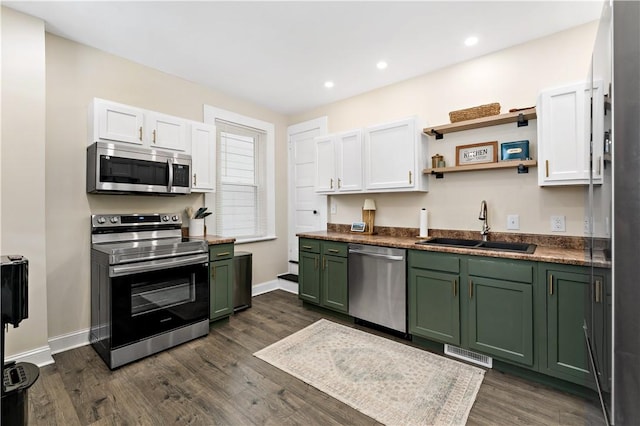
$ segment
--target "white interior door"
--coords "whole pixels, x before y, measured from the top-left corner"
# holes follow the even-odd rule
[[[289,272],[297,274],[298,248],[298,239],[295,234],[302,232],[308,232],[326,229],[327,221],[327,195],[317,195],[314,188],[316,169],[316,153],[314,137],[327,135],[327,116],[318,119],[293,125],[288,128],[289,154],[289,229],[288,246]]]

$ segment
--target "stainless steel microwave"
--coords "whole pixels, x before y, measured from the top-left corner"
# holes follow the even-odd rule
[[[190,177],[192,164],[191,156],[186,154],[104,142],[96,142],[87,147],[87,192],[94,193],[129,194],[135,193],[142,194],[177,195],[191,193],[191,181]]]

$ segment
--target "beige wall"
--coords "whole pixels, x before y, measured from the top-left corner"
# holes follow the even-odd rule
[[[414,115],[432,125],[449,123],[448,111],[499,101],[504,114],[508,109],[535,106],[538,90],[586,78],[597,27],[594,22],[412,79],[291,117],[288,122],[293,124],[324,115],[328,116],[329,132],[343,131]],[[429,178],[429,193],[330,196],[329,202],[336,202],[337,213],[329,216],[329,223],[349,223],[360,219],[363,198],[374,198],[377,204],[376,225],[410,227],[419,227],[419,210],[424,207],[430,211],[429,228],[479,230],[481,225],[477,218],[481,199],[488,201],[489,223],[493,231],[506,231],[506,214],[520,214],[520,233],[550,233],[550,215],[566,215],[567,231],[564,235],[582,235],[586,191],[584,187],[542,188],[537,186],[537,169],[531,168],[529,174],[517,175],[514,170],[504,170],[447,174],[443,179]],[[449,164],[454,163],[455,145],[496,140],[503,142],[529,138],[534,159],[536,151],[536,121],[530,121],[530,127],[519,130],[513,125],[447,135],[441,142],[428,137],[428,158],[435,153],[443,154]],[[438,60],[426,55],[424,60]]]
[[[48,335],[53,337],[90,327],[90,301],[89,216],[96,213],[149,212],[165,212],[182,211],[187,205],[202,206],[204,196],[197,194],[181,197],[118,196],[86,194],[85,189],[85,150],[87,143],[87,107],[94,96],[190,119],[202,121],[204,104],[212,105],[275,124],[276,133],[276,228],[277,240],[238,246],[238,250],[253,252],[253,284],[269,281],[287,270],[286,217],[286,126],[285,117],[243,101],[211,90],[198,85],[47,33],[46,37],[47,91],[46,161],[47,257],[47,280],[49,315]]]
[[[6,355],[46,348],[48,335],[47,326],[47,292],[45,233],[45,55],[45,35],[43,22],[2,7],[1,27],[2,47],[2,149],[0,153],[2,210],[1,214],[0,237],[2,254],[21,254],[29,259],[29,317],[15,329],[10,326],[6,338]]]

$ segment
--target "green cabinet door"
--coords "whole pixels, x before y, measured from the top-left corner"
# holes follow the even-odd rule
[[[468,323],[469,331],[469,348],[510,361],[529,366],[533,365],[533,309],[532,284],[500,280],[492,278],[470,276],[468,283],[469,313]]]
[[[592,347],[599,370],[605,371],[604,315],[606,302],[606,293],[604,289],[604,280],[602,276],[595,276],[593,283],[588,268],[555,267],[546,270],[545,276],[546,282],[547,320],[546,324],[547,338],[547,348],[546,373],[572,382],[591,387],[595,387],[583,326],[586,324]],[[606,380],[601,380],[601,384],[606,384]]]
[[[533,262],[498,259],[494,258],[470,258],[467,263],[468,273],[466,286],[468,337],[468,347],[504,360],[511,361],[531,368],[534,364],[533,289],[537,270]]]
[[[409,332],[418,336],[449,344],[460,346],[460,299],[459,290],[460,276],[456,274],[446,273],[416,268],[410,268],[408,285],[409,317]]]
[[[322,292],[321,305],[340,312],[348,313],[348,287],[347,258],[334,256],[324,255],[322,260],[323,264],[322,277]]]
[[[320,304],[320,255],[316,253],[312,253],[304,251],[299,251],[299,298],[313,303]]]
[[[210,262],[210,320],[216,320],[233,314],[233,259],[229,259]]]

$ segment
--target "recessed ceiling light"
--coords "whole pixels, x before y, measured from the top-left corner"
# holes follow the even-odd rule
[[[465,39],[464,44],[467,46],[472,46],[477,44],[478,42],[478,37],[472,36]]]
[[[325,88],[330,88],[334,87],[334,82],[332,81],[326,81],[324,84]]]
[[[376,64],[376,67],[381,70],[386,69],[388,66],[387,62],[383,61],[381,61]]]

